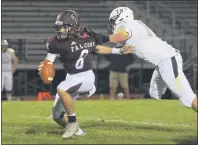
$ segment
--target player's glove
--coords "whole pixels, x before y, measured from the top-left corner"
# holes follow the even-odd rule
[[[85,28],[85,31],[89,36],[94,38],[96,42],[96,45],[108,42],[109,41],[109,37],[103,34],[99,33],[97,33],[93,31],[89,28]]]
[[[134,53],[134,49],[132,49],[136,47],[135,46],[126,44],[125,46],[124,44],[124,46],[120,48],[120,53],[123,54],[129,54]]]

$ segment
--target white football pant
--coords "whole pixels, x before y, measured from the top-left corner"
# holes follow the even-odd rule
[[[3,88],[1,88],[3,92],[4,87],[7,92],[11,92],[13,87],[13,75],[12,71],[7,71],[9,72],[2,72],[2,79],[1,86]]]
[[[95,76],[92,70],[88,70],[90,71],[83,72],[76,74],[67,74],[66,79],[59,84],[57,88],[61,89],[66,91],[74,86],[81,84],[77,91],[72,94],[71,95],[73,100],[76,100],[79,96],[80,93],[86,93],[91,92],[91,94],[88,94],[89,96],[94,94],[96,90],[94,82],[95,82]],[[66,111],[63,104],[61,99],[59,97],[58,92],[55,97],[56,97],[54,102],[54,106],[52,110],[52,118],[56,119],[60,119],[61,115],[62,117],[63,112],[67,112]]]
[[[159,100],[165,92],[167,88],[168,87],[179,99],[185,106],[190,107],[192,106],[192,102],[195,97],[196,99],[196,94],[194,94],[188,81],[184,73],[183,72],[182,65],[183,67],[182,58],[180,54],[178,54],[178,55],[162,61],[163,62],[160,62],[156,69],[154,71],[151,79],[149,92],[151,97],[156,99]]]

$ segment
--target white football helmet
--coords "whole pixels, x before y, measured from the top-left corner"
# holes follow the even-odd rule
[[[8,45],[8,41],[4,39],[4,40],[1,41],[1,45]]]
[[[1,40],[1,51],[3,51],[3,52],[7,50],[8,46],[9,45],[7,40]]]
[[[119,7],[115,9],[110,13],[110,15],[109,19],[111,26],[111,28],[114,29],[114,26],[123,21],[128,20],[134,20],[134,17],[133,12],[130,8],[126,7]]]

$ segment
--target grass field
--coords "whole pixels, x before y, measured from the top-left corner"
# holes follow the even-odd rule
[[[50,118],[51,110],[53,103],[52,101],[35,102],[2,102],[2,143],[5,144],[72,144],[74,143],[79,144],[93,144],[97,143],[104,144],[152,144],[150,143],[158,144],[163,143],[180,144],[197,143],[197,115],[193,110],[183,107],[178,100],[162,100],[158,101],[154,100],[150,100],[110,101],[94,101],[89,100],[83,101],[80,100],[76,102],[76,108],[78,120],[82,129],[86,132],[86,135],[78,137],[75,136],[69,139],[62,139],[61,135],[63,134],[64,130],[54,123]]]

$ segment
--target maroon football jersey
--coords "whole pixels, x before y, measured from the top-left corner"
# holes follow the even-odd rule
[[[59,40],[55,37],[54,37],[47,39],[47,51],[48,53],[57,54],[58,57],[61,62],[63,63],[65,71],[70,74],[74,74],[86,71],[92,69],[92,56],[96,49],[96,44],[95,39],[90,37],[84,38],[79,38],[79,37],[69,40]]]

